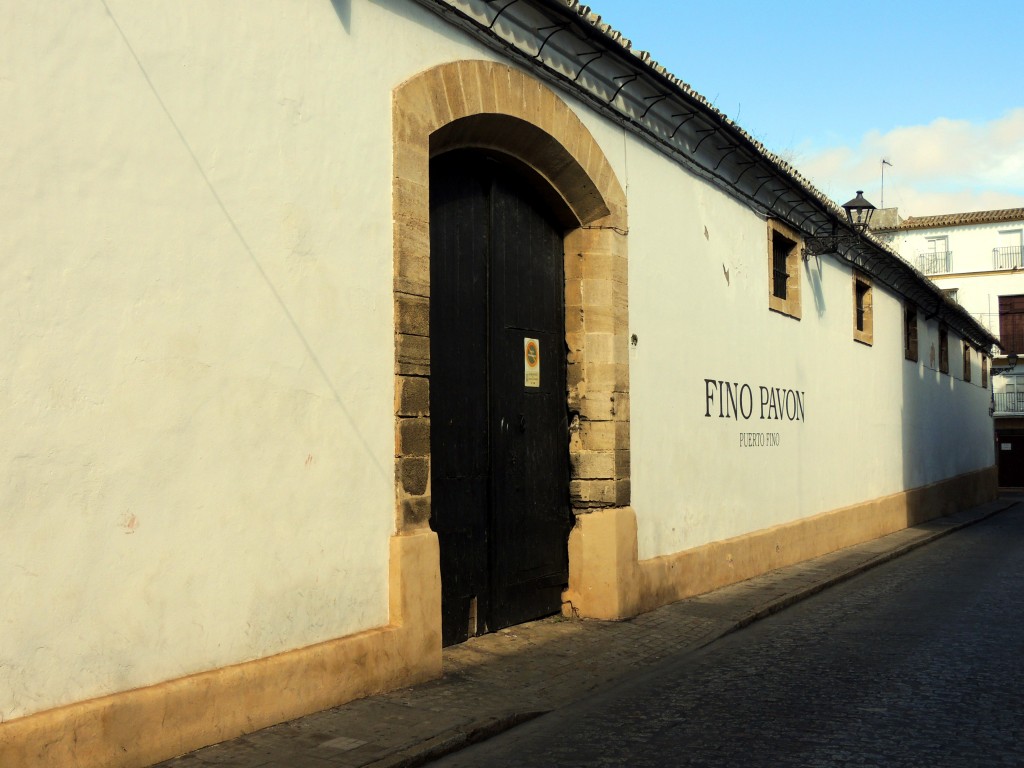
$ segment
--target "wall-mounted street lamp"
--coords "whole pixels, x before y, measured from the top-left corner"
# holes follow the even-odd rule
[[[858,190],[856,197],[846,203],[842,206],[847,215],[850,224],[858,234],[862,234],[868,227],[873,213],[876,209],[875,206],[868,201],[863,196],[863,190]]]
[[[875,206],[863,197],[863,191],[859,190],[856,196],[842,206],[847,216],[848,222],[853,232],[853,238],[849,235],[840,235],[834,222],[832,226],[832,233],[827,236],[809,236],[804,239],[803,255],[805,260],[810,256],[816,256],[826,253],[836,253],[844,241],[851,242],[863,235],[869,225]]]
[[[1004,358],[994,358],[992,367],[994,372],[998,370],[1001,374],[1007,372],[1014,370],[1019,361],[1019,355],[1016,353],[1010,353]]]

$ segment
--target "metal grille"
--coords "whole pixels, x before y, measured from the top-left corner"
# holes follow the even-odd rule
[[[773,245],[773,293],[775,297],[783,300],[787,300],[787,282],[789,278],[787,270],[787,265],[788,249],[785,244],[776,241]]]
[[[1024,392],[1005,392],[1001,393],[994,393],[993,398],[996,413],[1024,413]]]
[[[1019,246],[993,248],[993,268],[997,270],[1017,269],[1024,267],[1024,262],[1022,262],[1022,248]]]
[[[917,262],[917,266],[920,271],[927,275],[947,273],[952,271],[952,251],[926,251],[918,254]]]
[[[865,283],[857,281],[856,286],[856,327],[858,331],[865,331],[865,321],[866,305],[867,295],[870,287]]]

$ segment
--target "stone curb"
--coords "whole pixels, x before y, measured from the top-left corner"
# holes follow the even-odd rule
[[[448,729],[420,744],[372,763],[365,768],[414,768],[472,745],[489,739],[546,713],[544,710],[534,712],[516,712],[475,721],[466,726]]]
[[[838,584],[935,541],[954,532],[987,519],[1016,505],[1018,500],[999,499],[1004,503],[968,519],[950,523],[926,535],[899,545],[870,559],[771,601],[680,652],[679,656],[695,652],[710,645],[724,637]],[[492,716],[444,731],[422,743],[385,757],[371,764],[366,768],[417,768],[429,762],[491,738],[542,715],[545,711],[515,712],[497,716]],[[938,518],[924,525],[941,523],[947,518]]]

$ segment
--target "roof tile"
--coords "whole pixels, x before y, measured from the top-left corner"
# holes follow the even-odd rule
[[[1024,208],[1012,208],[995,210],[934,215],[928,216],[912,216],[903,220],[895,229],[906,230],[960,226],[972,224],[983,224],[1010,221],[1024,221]]]

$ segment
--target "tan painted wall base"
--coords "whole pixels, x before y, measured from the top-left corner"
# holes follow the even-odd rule
[[[386,689],[431,679],[441,674],[440,587],[437,535],[427,529],[391,538],[391,625],[262,659],[70,705],[0,724],[0,766],[102,768],[136,768]],[[626,506],[580,516],[570,536],[570,586],[566,592],[567,606],[582,617],[621,619],[776,568],[816,556],[993,499],[996,495],[996,469],[992,468],[672,555],[638,561],[636,514]]]
[[[145,766],[202,747],[383,690],[435,678],[441,675],[440,588],[437,535],[428,530],[392,537],[390,545],[390,626],[257,660],[58,708],[0,724],[0,766],[26,768],[41,766],[123,768]]]
[[[615,620],[627,618],[688,597],[887,534],[938,517],[995,499],[997,492],[997,476],[995,466],[924,487],[892,495],[689,550],[639,562],[636,515],[629,507],[602,510],[579,516],[569,538],[570,584],[565,593],[565,611],[584,617]]]

